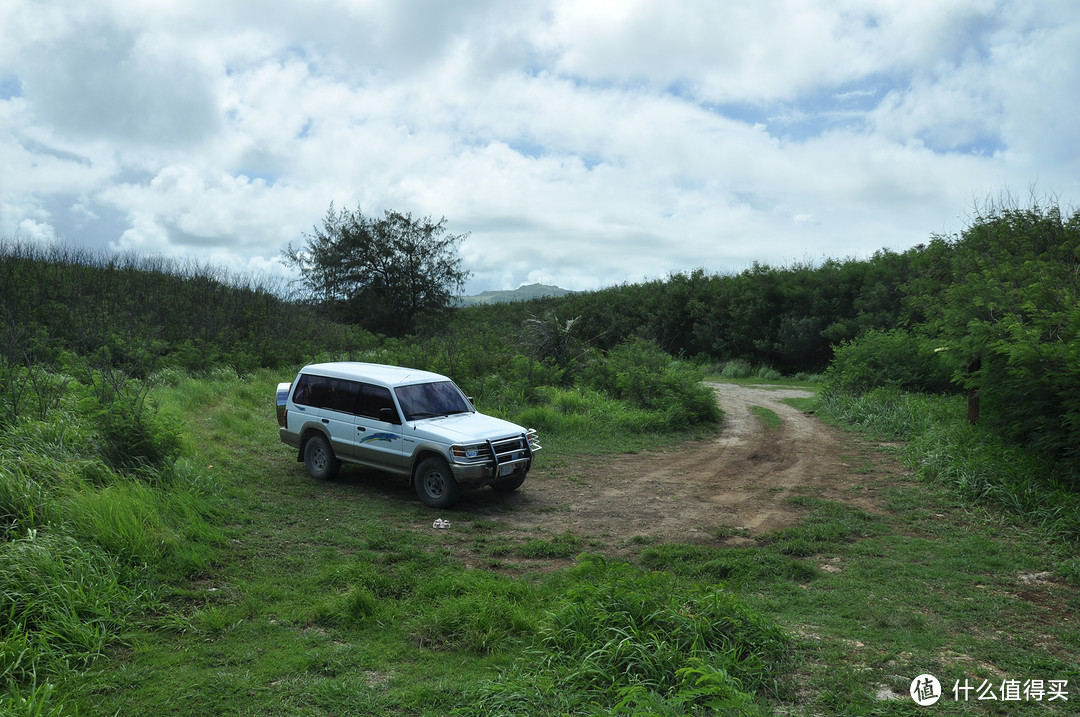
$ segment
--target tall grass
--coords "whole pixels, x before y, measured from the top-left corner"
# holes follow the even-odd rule
[[[62,714],[67,712],[66,689],[70,672],[85,669],[129,629],[131,618],[157,605],[155,584],[205,567],[223,538],[208,521],[207,483],[189,456],[179,456],[163,462],[141,463],[135,471],[125,472],[112,453],[126,450],[122,433],[107,436],[94,401],[87,401],[88,388],[71,379],[66,394],[41,418],[26,414],[9,423],[0,435],[0,616],[0,689],[10,697],[0,701],[3,714]],[[160,432],[171,427],[157,424],[153,413],[137,417],[149,431]]]
[[[572,574],[573,583],[565,599],[543,620],[534,643],[509,671],[481,687],[470,710],[490,715],[549,714],[686,714],[687,708],[736,709],[742,714],[759,714],[755,696],[775,693],[778,688],[774,678],[787,656],[787,640],[778,628],[721,588],[696,583],[682,584],[670,574],[644,572],[594,556],[583,556]]]
[[[766,365],[754,365],[744,359],[732,359],[709,366],[708,372],[721,378],[729,380],[754,379],[765,381],[775,381],[783,377],[780,372]],[[816,375],[804,372],[801,376],[800,380],[816,378]]]
[[[22,644],[25,636],[31,638],[32,648],[22,654],[22,660],[10,661],[12,651],[3,650],[9,662],[0,665],[0,676],[16,678],[26,675],[56,677],[60,669],[84,667],[100,654],[111,638],[120,633],[130,613],[140,601],[140,589],[126,583],[127,573],[118,559],[95,547],[83,545],[68,535],[29,529],[26,536],[9,541],[0,546],[0,612],[10,619],[3,638],[5,646]]]
[[[371,549],[359,552],[348,564],[327,569],[320,579],[324,595],[311,606],[309,617],[312,622],[332,627],[359,628],[376,625],[400,627],[412,642],[423,649],[485,655],[502,652],[535,632],[540,593],[530,584],[480,570],[465,570],[444,555],[433,554],[418,546],[409,545],[417,539],[411,534],[386,535],[374,533],[367,543]]]
[[[1072,489],[1058,465],[1022,448],[1007,444],[982,425],[969,425],[966,420],[966,399],[962,396],[946,396],[904,392],[896,389],[876,389],[864,394],[850,394],[834,391],[823,393],[818,410],[822,415],[857,427],[882,440],[906,441],[902,454],[919,476],[948,484],[972,500],[997,506],[1023,519],[1036,522],[1051,534],[1071,540],[1080,540],[1080,496]]]

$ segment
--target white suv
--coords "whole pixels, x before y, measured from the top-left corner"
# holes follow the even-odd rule
[[[407,476],[422,501],[429,507],[445,508],[457,501],[462,485],[473,486],[491,485],[496,490],[513,491],[523,484],[539,446],[536,431],[477,412],[470,399],[446,376],[414,369],[358,362],[341,362],[305,365],[292,383],[280,383],[277,388],[277,416],[281,441],[298,450],[297,457],[313,478],[333,479],[342,461]]]

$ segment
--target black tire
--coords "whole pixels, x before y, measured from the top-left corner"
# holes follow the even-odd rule
[[[499,480],[491,484],[492,489],[499,492],[512,492],[518,489],[524,483],[527,473],[514,476]]]
[[[320,480],[331,480],[336,477],[340,467],[340,461],[336,458],[328,441],[320,434],[316,434],[308,439],[304,447],[304,461],[307,471],[311,477]]]
[[[456,503],[460,495],[460,486],[454,476],[445,460],[438,457],[430,457],[420,462],[415,475],[415,489],[418,496],[425,505],[432,508],[446,508]]]

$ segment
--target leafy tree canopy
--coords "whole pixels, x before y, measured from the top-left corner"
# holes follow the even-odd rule
[[[953,282],[946,290],[940,318],[941,334],[961,367],[955,378],[966,387],[979,390],[989,417],[1007,437],[1029,444],[1050,456],[1063,458],[1080,471],[1080,212],[1063,213],[1057,205],[1040,206],[1036,203],[1027,209],[1014,206],[992,207],[981,213],[956,243],[952,262]]]
[[[392,335],[402,335],[413,330],[418,318],[447,308],[455,294],[462,291],[471,273],[463,269],[457,248],[467,234],[447,234],[445,217],[435,222],[429,217],[414,219],[411,213],[386,211],[382,218],[366,217],[361,210],[336,210],[332,202],[320,227],[315,227],[302,248],[294,249],[291,244],[283,253],[286,262],[301,271],[303,282],[316,300],[322,303],[336,318],[358,324],[371,330]]]

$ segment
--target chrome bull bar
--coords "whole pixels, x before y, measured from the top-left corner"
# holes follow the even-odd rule
[[[531,463],[534,453],[542,448],[538,442],[535,429],[528,429],[525,434],[506,439],[494,440],[488,439],[487,443],[494,460],[492,477],[497,478],[513,473],[518,465]]]

